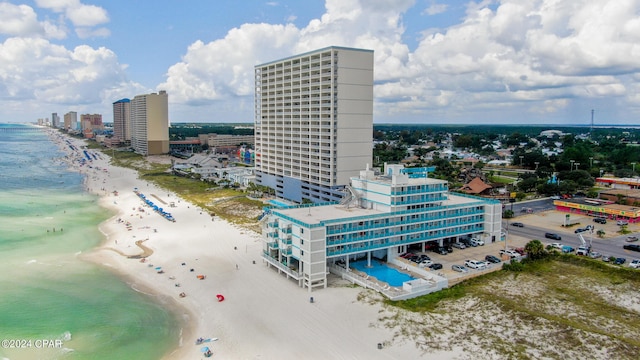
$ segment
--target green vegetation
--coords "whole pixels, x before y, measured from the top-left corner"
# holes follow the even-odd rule
[[[264,205],[262,201],[249,199],[245,192],[228,187],[220,187],[214,184],[187,177],[174,175],[170,169],[170,164],[161,164],[149,162],[144,156],[128,151],[114,151],[110,153],[106,151],[104,152],[112,156],[112,165],[129,168],[136,170],[141,179],[148,181],[177,194],[182,198],[194,204],[209,213],[233,223],[242,225],[258,232],[257,217],[261,212]]]
[[[437,340],[444,336],[454,340],[455,347],[471,341],[473,346],[464,350],[479,349],[494,354],[493,358],[517,359],[537,359],[541,353],[550,359],[581,358],[599,358],[592,349],[601,349],[609,358],[624,359],[636,359],[640,349],[640,312],[632,307],[637,305],[637,290],[640,285],[640,271],[609,264],[599,260],[553,252],[548,254],[536,239],[526,246],[531,250],[537,249],[540,258],[506,265],[502,270],[467,280],[449,289],[417,298],[398,302],[386,301],[386,313],[381,319],[389,328],[401,327],[398,333],[426,351],[437,349],[450,349],[451,344]],[[510,329],[504,332],[492,331],[493,327]],[[409,310],[403,314],[400,309]]]
[[[467,286],[461,284],[436,292],[415,298],[402,301],[386,301],[389,303],[397,306],[406,310],[422,312],[427,311],[433,311],[437,308],[439,303],[444,300],[457,299],[461,298],[466,295],[466,290]]]

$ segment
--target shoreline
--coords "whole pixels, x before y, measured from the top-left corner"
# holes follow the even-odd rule
[[[123,207],[116,204],[117,200],[111,201],[109,193],[104,186],[100,189],[100,180],[105,186],[108,178],[108,172],[92,172],[73,164],[69,157],[74,156],[72,152],[56,141],[49,134],[50,138],[67,157],[64,161],[68,165],[68,170],[79,173],[83,176],[82,187],[86,193],[97,196],[98,205],[112,214],[108,219],[98,224],[98,229],[102,235],[100,243],[90,251],[79,255],[81,260],[93,263],[109,271],[124,282],[134,291],[147,295],[154,302],[168,311],[178,324],[180,336],[176,348],[172,348],[169,352],[163,355],[162,359],[180,358],[180,353],[186,339],[196,337],[195,332],[198,325],[191,323],[195,316],[185,305],[180,303],[166,292],[159,291],[153,282],[145,281],[128,269],[129,265],[121,261],[140,261],[132,257],[140,254],[132,253],[127,253],[127,249],[118,248],[116,237],[120,235],[118,231],[110,228],[109,224],[126,215]],[[85,146],[84,141],[61,134],[61,139],[69,140],[75,146]],[[101,151],[102,156],[107,158],[105,163],[99,166],[103,169],[116,168],[109,164],[110,157]],[[142,250],[145,258],[153,255],[153,250],[148,254],[139,244],[134,251]],[[134,179],[138,181],[137,176],[134,170],[117,167],[121,171],[131,171]]]
[[[110,166],[107,153],[89,150],[101,156],[92,162],[92,168],[82,167],[67,160],[71,170],[84,174],[86,191],[99,196],[99,205],[115,214],[99,225],[104,240],[95,248],[81,257],[110,270],[135,290],[149,294],[176,317],[181,328],[177,346],[164,355],[162,359],[204,359],[201,348],[207,345],[218,356],[225,358],[296,358],[319,359],[384,358],[437,358],[438,353],[426,354],[398,333],[398,329],[384,327],[379,320],[387,312],[380,301],[361,300],[363,290],[337,279],[337,285],[310,292],[268,268],[261,259],[262,243],[260,235],[217,218],[211,218],[208,213],[181,198],[139,178],[135,170]],[[174,202],[175,207],[165,208],[177,221],[172,223],[146,206],[134,191],[135,187],[149,199],[157,204]],[[153,252],[143,260],[126,257],[139,254],[143,251],[136,243],[141,240]],[[74,145],[83,146],[85,141],[61,134],[62,139],[70,139]],[[220,339],[214,342],[194,345],[198,337]],[[219,302],[216,295],[221,295],[226,299]],[[378,298],[367,292],[366,298]],[[71,149],[61,149],[69,155]]]

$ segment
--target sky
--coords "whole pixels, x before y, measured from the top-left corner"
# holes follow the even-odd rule
[[[595,125],[640,124],[640,0],[474,0],[288,0],[284,1],[232,0],[0,0],[0,122],[31,122],[71,111],[102,114],[105,122],[113,121],[112,102],[165,89],[169,96],[169,117],[171,122],[254,122],[254,65],[333,45],[374,50],[374,123],[433,124],[532,124],[589,125],[593,114]]]

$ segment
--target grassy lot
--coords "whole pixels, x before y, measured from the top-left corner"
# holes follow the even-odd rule
[[[144,156],[129,151],[113,151],[103,150],[107,154],[112,155],[112,165],[130,168],[137,171],[141,179],[148,181],[177,194],[182,198],[200,207],[211,214],[255,231],[259,231],[257,217],[261,214],[264,204],[260,201],[248,199],[243,191],[230,188],[225,188],[195,179],[173,175],[170,170],[170,164],[162,164],[149,162]]]
[[[467,352],[481,351],[487,358],[510,359],[594,359],[598,358],[637,359],[640,349],[640,300],[637,289],[640,285],[640,271],[607,264],[601,261],[570,255],[559,255],[550,259],[526,264],[517,271],[500,271],[474,278],[446,290],[409,300],[396,302],[386,301],[385,312],[381,318],[387,327],[395,329],[398,337],[408,337],[427,352],[434,349],[451,350],[452,345],[461,346]]]
[[[511,184],[517,180],[518,179],[499,176],[493,175],[490,179],[491,182],[496,183],[507,184]]]

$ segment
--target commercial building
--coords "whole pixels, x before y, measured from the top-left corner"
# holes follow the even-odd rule
[[[168,96],[165,90],[158,93],[154,93],[135,96],[130,104],[131,118],[131,145],[135,152],[144,155],[150,155],[165,154],[169,152],[169,143]]]
[[[356,175],[368,164],[372,162],[373,104],[373,51],[333,46],[255,66],[255,157],[256,179],[259,184],[275,189],[276,196],[297,202],[307,199],[315,203],[339,200],[343,195],[342,189],[349,183],[349,178]]]
[[[131,102],[129,98],[124,98],[113,103],[113,126],[114,138],[121,143],[130,144],[131,140],[131,112],[130,108]]]
[[[360,172],[359,176],[351,179],[351,185],[347,188],[350,195],[337,204],[307,206],[303,205],[291,208],[269,209],[262,219],[263,258],[266,263],[298,282],[299,286],[310,289],[327,286],[327,275],[329,271],[346,275],[350,270],[349,261],[361,259],[371,262],[372,258],[384,259],[389,263],[394,263],[398,256],[410,248],[425,251],[427,246],[453,243],[464,237],[472,236],[488,242],[500,241],[501,231],[501,205],[499,201],[460,194],[449,193],[447,181],[428,178],[428,168],[405,168],[401,165],[385,165],[384,173],[378,174],[368,169]],[[417,292],[404,285],[402,289],[395,289],[394,298],[408,297]],[[429,286],[421,286],[421,292]]]
[[[612,199],[606,200],[612,197],[601,193],[601,199],[576,198],[570,199],[554,200],[554,205],[557,211],[566,212],[568,217],[572,214],[584,215],[608,219],[609,220],[625,220],[629,223],[640,223],[640,210],[637,205],[638,204],[637,197],[625,196],[622,200],[631,205],[618,204]],[[615,194],[615,190],[610,190]]]
[[[236,147],[240,145],[254,145],[254,135],[236,135],[222,134],[210,133],[208,134],[199,134],[198,137],[202,145],[207,144],[211,148],[221,148]]]

